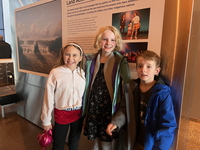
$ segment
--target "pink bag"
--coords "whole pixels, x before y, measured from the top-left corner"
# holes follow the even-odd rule
[[[42,150],[46,149],[44,148],[47,147],[53,142],[52,133],[52,129],[51,129],[47,131],[45,130],[44,129],[43,133],[38,135],[37,138],[40,145],[42,146]]]

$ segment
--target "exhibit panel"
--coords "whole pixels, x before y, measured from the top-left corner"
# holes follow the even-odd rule
[[[137,76],[135,68],[135,60],[137,53],[147,49],[154,51],[160,55],[161,47],[162,32],[165,0],[155,0],[151,1],[145,0],[133,0],[129,1],[125,0],[113,0],[115,1],[101,0],[102,1],[96,0],[91,1],[89,0],[79,1],[75,1],[71,2],[67,0],[62,0],[62,42],[63,46],[68,42],[72,42],[74,41],[80,44],[87,55],[88,54],[95,53],[96,51],[93,46],[94,38],[99,28],[110,25],[111,26],[115,26],[121,33],[123,40],[124,47],[120,52],[126,57],[129,63],[131,78],[136,78]],[[137,17],[139,21],[137,31],[130,33],[130,27],[134,28],[134,21]],[[124,20],[124,24],[123,27],[120,23],[123,18]]]

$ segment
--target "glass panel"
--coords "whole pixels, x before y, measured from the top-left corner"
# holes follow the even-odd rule
[[[0,36],[1,34],[4,38],[4,30],[1,30],[0,28]]]
[[[3,13],[2,4],[2,0],[0,0],[0,29],[3,29],[4,28],[3,23]]]

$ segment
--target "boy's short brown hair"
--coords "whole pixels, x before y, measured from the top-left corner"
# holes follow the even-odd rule
[[[147,60],[154,61],[156,65],[157,68],[159,68],[161,63],[161,57],[159,56],[154,52],[149,50],[144,50],[146,51],[142,51],[142,52],[137,54],[136,61],[136,65],[137,63],[137,59],[140,57],[142,57]]]

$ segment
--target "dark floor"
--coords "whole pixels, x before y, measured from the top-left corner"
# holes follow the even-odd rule
[[[5,113],[5,117],[3,119],[1,116],[1,110],[0,113],[0,150],[42,150],[42,148],[39,144],[37,139],[37,135],[42,133],[43,132],[42,128],[39,127],[27,120],[17,114],[17,105],[15,104],[11,105],[4,108]],[[181,119],[181,123],[183,127],[185,123],[185,127],[181,129],[180,130],[179,142],[177,150],[200,150],[200,122],[192,121],[191,119],[188,124],[187,121],[183,119]],[[85,144],[88,141],[85,139],[81,139],[80,146]],[[45,150],[51,150],[52,146],[51,144],[49,147],[45,148]],[[67,145],[66,143],[65,150],[68,150]],[[80,148],[85,150],[85,148]]]
[[[3,119],[1,116],[1,111],[0,114],[0,150],[42,150],[42,148],[39,144],[37,139],[37,135],[42,133],[43,132],[42,128],[39,127],[35,125],[29,121],[18,115],[17,112],[16,104],[5,107],[4,108],[5,116]],[[45,150],[50,150],[52,147],[52,145],[48,146],[50,147],[45,148]],[[68,150],[67,145],[66,143],[65,150]]]

